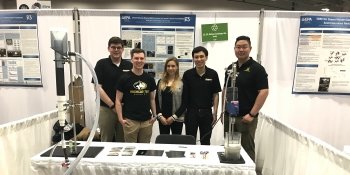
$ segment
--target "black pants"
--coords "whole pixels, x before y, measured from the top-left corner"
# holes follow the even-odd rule
[[[177,134],[181,135],[182,134],[183,122],[178,122],[174,121],[171,125],[163,125],[159,120],[159,128],[160,134],[170,134],[170,129],[172,134]]]
[[[186,131],[186,135],[191,135],[195,137],[196,139],[197,133],[198,128],[199,126],[200,135],[200,139],[201,145],[210,145],[210,141],[212,129],[212,125],[211,124],[213,120],[212,111],[211,109],[188,109],[185,118]]]

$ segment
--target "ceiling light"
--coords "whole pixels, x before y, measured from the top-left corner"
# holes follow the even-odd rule
[[[329,12],[331,10],[328,8],[322,8],[321,11],[325,12]]]

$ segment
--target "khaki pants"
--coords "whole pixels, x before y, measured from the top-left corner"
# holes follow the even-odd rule
[[[234,131],[236,132],[240,132],[241,134],[241,144],[244,149],[253,161],[255,162],[255,142],[254,144],[255,133],[257,126],[258,121],[258,117],[254,118],[254,120],[253,121],[249,123],[245,123],[241,122],[242,118],[243,117],[235,117]],[[225,115],[224,118],[224,131],[227,132],[228,132],[229,128],[229,119],[228,115]]]
[[[104,142],[114,142],[112,141],[120,142],[124,142],[124,137],[123,128],[118,119],[118,117],[116,113],[111,109],[103,106],[100,106],[99,126],[101,134],[101,141]]]
[[[124,131],[124,134],[125,142],[142,143],[150,143],[151,135],[152,137],[152,131],[153,125],[154,124],[150,123],[150,120],[144,121],[139,121],[128,119],[126,119],[128,124],[127,124],[123,127]]]

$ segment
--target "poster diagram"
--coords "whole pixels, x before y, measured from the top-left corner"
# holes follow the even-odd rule
[[[40,68],[39,51],[38,45],[37,26],[37,13],[5,13],[1,12],[0,15],[0,83],[1,86],[42,86],[42,81]]]
[[[296,62],[293,87],[293,93],[304,93],[327,94],[339,94],[350,95],[350,18],[346,17],[316,16],[301,16],[300,21],[300,28],[298,52]]]
[[[164,67],[165,60],[170,57],[175,56],[179,61],[180,73],[181,77],[184,71],[193,67],[191,52],[194,46],[195,32],[195,22],[196,18],[195,15],[183,15],[161,14],[121,14],[121,36],[123,40],[126,40],[123,58],[130,59],[130,49],[137,47],[142,48],[146,53],[146,60],[145,71],[152,75],[157,79],[161,78]]]

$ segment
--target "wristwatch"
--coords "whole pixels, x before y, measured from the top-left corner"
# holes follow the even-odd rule
[[[248,115],[249,115],[254,118],[255,118],[259,115],[258,114],[254,115],[249,112]]]

